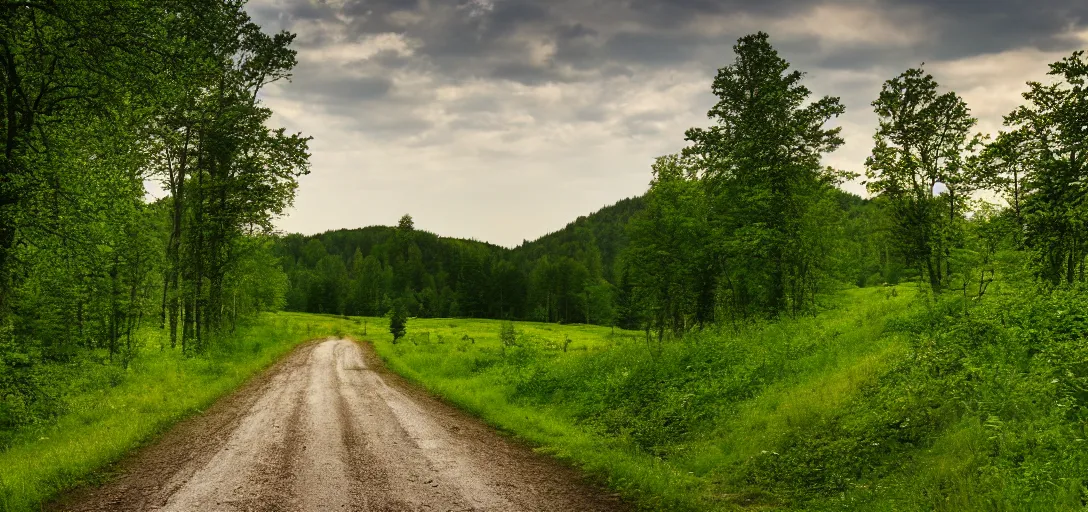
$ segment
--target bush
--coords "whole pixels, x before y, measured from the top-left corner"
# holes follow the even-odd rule
[[[23,351],[15,343],[9,329],[1,329],[0,334],[0,448],[7,446],[7,435],[20,427],[50,420],[63,412],[62,390],[58,383],[63,381],[58,374],[63,371],[63,367],[57,365],[35,364],[35,358]]]
[[[393,343],[395,343],[406,334],[406,325],[407,319],[403,304],[398,301],[392,310],[390,316],[390,325],[389,330],[393,337]]]
[[[505,353],[506,349],[514,347],[518,345],[518,334],[512,321],[503,321],[500,325],[499,335],[500,345]]]

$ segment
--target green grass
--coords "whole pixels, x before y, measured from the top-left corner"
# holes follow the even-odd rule
[[[217,344],[215,350],[206,357],[187,358],[172,350],[159,351],[163,333],[157,329],[144,329],[139,335],[144,345],[128,370],[115,366],[89,364],[67,392],[65,412],[53,423],[25,428],[14,435],[7,449],[0,452],[0,511],[38,510],[41,504],[61,491],[81,484],[101,480],[104,468],[182,419],[200,411],[278,359],[303,340],[331,330],[331,324],[325,319],[267,313],[252,325],[243,327]]]
[[[493,425],[591,473],[644,508],[678,510],[727,510],[744,507],[789,507],[802,503],[786,489],[777,489],[765,480],[777,477],[759,462],[778,451],[788,451],[794,435],[848,412],[862,390],[872,386],[908,349],[903,335],[886,329],[885,323],[906,313],[914,301],[912,290],[901,286],[894,298],[887,289],[848,290],[841,295],[836,310],[810,317],[695,334],[662,344],[647,341],[643,333],[592,326],[518,322],[519,346],[504,349],[499,342],[499,321],[451,319],[411,319],[407,337],[394,345],[382,319],[355,319],[340,326],[346,334],[369,340],[391,369]]]
[[[1075,290],[1051,294],[1005,293],[967,304],[952,293],[933,300],[904,285],[893,296],[887,288],[851,289],[836,295],[836,306],[821,315],[698,332],[659,344],[640,333],[595,326],[517,322],[517,345],[502,346],[499,321],[463,319],[409,319],[407,336],[394,345],[385,319],[287,313],[268,315],[207,361],[159,354],[153,341],[116,387],[76,394],[71,409],[52,427],[26,433],[0,457],[0,484],[6,509],[27,510],[60,489],[94,478],[102,466],[233,388],[302,339],[337,335],[369,340],[393,371],[544,452],[581,468],[647,510],[1082,510],[1088,499],[1088,349],[1088,292]]]

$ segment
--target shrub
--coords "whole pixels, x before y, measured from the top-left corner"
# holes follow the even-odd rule
[[[403,305],[398,301],[391,312],[390,317],[390,325],[389,330],[393,337],[393,343],[395,343],[406,334],[406,324],[407,320]]]
[[[504,321],[500,323],[499,337],[500,345],[505,355],[506,349],[517,346],[518,342],[517,340],[518,336],[516,329],[512,321]]]

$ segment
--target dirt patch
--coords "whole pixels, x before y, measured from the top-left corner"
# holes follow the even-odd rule
[[[368,345],[338,339],[304,345],[269,370],[199,416],[186,420],[156,443],[142,449],[117,467],[118,478],[100,487],[76,490],[49,506],[50,510],[98,511],[135,510],[189,511],[324,510],[437,510],[606,511],[631,509],[613,495],[585,481],[580,473],[494,432],[476,419],[432,397],[386,371]]]

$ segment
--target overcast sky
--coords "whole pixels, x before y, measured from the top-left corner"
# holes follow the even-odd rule
[[[282,230],[309,234],[332,229],[394,223],[403,213],[411,213],[418,228],[449,236],[465,237],[511,246],[561,228],[578,216],[646,190],[654,157],[682,149],[685,128],[710,125],[705,113],[716,99],[708,92],[716,69],[734,61],[731,48],[739,36],[762,30],[793,67],[807,72],[806,83],[816,94],[840,96],[848,111],[839,119],[847,144],[825,160],[827,164],[861,173],[876,122],[870,106],[883,81],[922,61],[941,85],[961,93],[978,119],[980,131],[996,132],[1002,116],[1019,103],[1025,80],[1045,80],[1046,64],[1088,45],[1088,0],[758,0],[326,0],[251,0],[247,10],[268,31],[286,29],[297,33],[298,66],[292,81],[270,86],[264,97],[278,124],[312,136],[312,173],[302,178],[294,209],[277,224]],[[860,194],[864,188],[854,182],[844,187]]]

